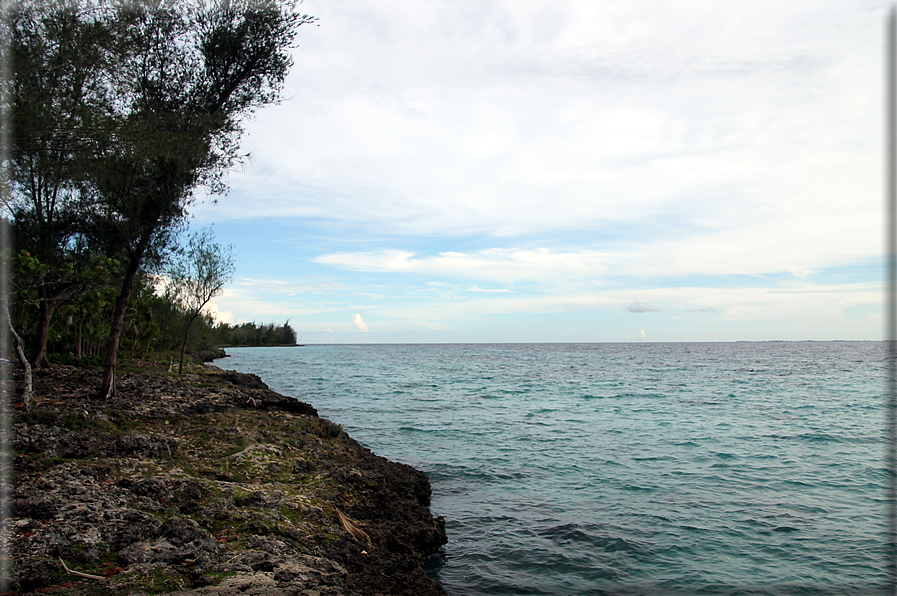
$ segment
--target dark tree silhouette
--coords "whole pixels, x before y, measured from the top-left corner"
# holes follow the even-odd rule
[[[114,393],[114,372],[125,312],[137,275],[146,260],[158,255],[169,243],[182,221],[198,187],[204,186],[214,193],[224,191],[226,171],[239,159],[238,146],[244,120],[257,108],[276,101],[291,63],[290,50],[298,25],[314,22],[315,18],[292,12],[293,5],[272,1],[222,1],[218,2],[176,3],[163,8],[129,4],[117,14],[117,22],[129,53],[120,70],[116,86],[115,141],[99,157],[93,171],[97,200],[92,213],[96,234],[119,248],[125,272],[114,309],[105,357],[101,397]]]

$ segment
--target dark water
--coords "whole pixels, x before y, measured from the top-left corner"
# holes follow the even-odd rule
[[[326,345],[298,348],[230,349],[231,358],[215,364],[260,375],[273,389],[304,399],[380,455],[415,466],[429,474],[434,490],[433,512],[446,518],[450,541],[429,568],[450,595],[497,594],[783,594],[884,594],[885,487],[882,343],[871,342],[616,344]]]

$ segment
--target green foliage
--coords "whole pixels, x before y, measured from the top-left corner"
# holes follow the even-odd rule
[[[16,66],[15,76],[0,82],[3,110],[13,115],[11,149],[4,165],[10,173],[0,195],[5,216],[10,218],[20,251],[15,268],[15,326],[32,346],[28,358],[37,369],[54,353],[66,361],[91,361],[104,351],[103,395],[113,395],[115,362],[120,354],[145,357],[156,350],[161,356],[178,345],[170,337],[186,338],[193,318],[208,329],[196,331],[197,341],[214,344],[213,323],[201,315],[202,299],[185,320],[186,307],[158,294],[146,273],[160,270],[186,223],[187,211],[200,186],[215,194],[226,190],[228,172],[243,159],[238,146],[245,122],[257,109],[278,101],[289,66],[297,28],[316,19],[296,12],[291,0],[217,0],[195,3],[144,1],[87,4],[78,0],[20,0],[5,9],[0,34],[10,42],[4,60]]]
[[[100,329],[89,323],[101,317],[104,310],[109,308],[114,292],[110,285],[114,283],[119,266],[118,261],[99,255],[92,255],[82,260],[78,267],[72,262],[47,263],[24,248],[16,253],[6,249],[2,257],[8,261],[12,275],[11,301],[15,315],[14,324],[32,350],[30,358],[35,364],[40,354],[45,354],[48,344],[56,346],[57,351],[71,352],[70,358],[82,358],[82,347],[92,341],[98,345],[103,341],[100,337],[88,337],[83,341],[77,337],[74,330],[102,333]],[[60,315],[67,321],[71,330],[67,332],[65,327],[53,323]]]
[[[297,335],[287,320],[282,326],[277,326],[272,323],[258,325],[254,322],[244,323],[237,326],[232,326],[226,323],[221,323],[216,329],[219,345],[239,347],[244,346],[289,346],[296,345]]]
[[[295,345],[297,335],[287,320],[283,325],[249,323],[233,326],[226,323],[217,323],[205,312],[196,313],[195,306],[178,299],[157,277],[141,274],[135,283],[135,289],[126,311],[119,356],[125,358],[168,361],[177,360],[189,325],[190,332],[185,347],[186,354],[214,351],[223,346],[254,346]],[[117,261],[103,257],[92,257],[89,266],[76,270],[71,267],[61,268],[62,274],[81,290],[57,308],[47,332],[47,357],[51,363],[81,366],[102,366],[104,349],[109,333],[112,306],[116,297],[119,265]],[[50,268],[25,250],[13,255],[15,318],[26,342],[31,342],[38,331],[35,321],[39,315],[41,298],[35,288]]]

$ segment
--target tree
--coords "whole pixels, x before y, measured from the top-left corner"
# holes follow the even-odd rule
[[[8,26],[10,34],[10,59],[17,69],[9,87],[14,132],[9,163],[9,198],[4,204],[12,220],[17,244],[41,263],[45,272],[35,290],[38,321],[31,344],[31,363],[37,369],[46,363],[47,336],[54,311],[84,289],[72,272],[84,268],[90,256],[83,240],[83,228],[80,217],[81,190],[90,156],[102,135],[100,123],[109,107],[108,81],[116,60],[115,39],[103,19],[109,12],[72,0],[57,0],[53,3],[33,1],[16,4],[8,12]]]
[[[167,246],[201,185],[217,194],[225,189],[224,175],[239,159],[238,146],[245,119],[258,108],[276,101],[291,63],[289,52],[298,26],[315,21],[313,17],[292,12],[295,3],[284,4],[271,0],[222,0],[215,2],[127,5],[117,14],[129,52],[116,83],[115,141],[98,158],[92,172],[97,197],[92,214],[96,239],[105,238],[110,249],[119,248],[125,268],[121,289],[115,304],[106,351],[101,395],[108,397],[114,393],[114,372],[125,312],[137,275],[147,258],[159,254]]]
[[[246,322],[234,327],[222,322],[218,324],[215,329],[218,345],[229,346],[263,346],[274,345],[289,346],[296,345],[297,337],[296,331],[290,326],[288,320],[281,326],[276,326],[272,323],[258,325],[254,322]]]
[[[169,285],[177,302],[186,314],[187,320],[182,339],[178,372],[182,373],[185,352],[191,325],[201,315],[202,311],[213,298],[221,294],[226,283],[230,281],[235,269],[231,245],[223,248],[214,242],[214,233],[208,229],[191,236],[183,258],[171,269]]]
[[[279,338],[278,343],[281,345],[295,345],[297,341],[297,335],[294,329],[289,324],[289,320],[287,320],[278,332]]]
[[[16,331],[13,322],[12,314],[9,305],[10,293],[4,290],[0,292],[0,318],[5,320],[5,328],[0,332],[0,336],[5,341],[9,341],[14,349],[19,360],[23,367],[23,389],[22,398],[25,411],[30,411],[32,404],[32,369],[24,351],[22,339]],[[11,270],[10,263],[12,259],[12,250],[4,246],[0,252],[0,271],[5,273]],[[0,222],[0,227],[5,227],[8,223],[4,220]],[[0,233],[6,234],[7,230],[2,230]]]
[[[95,255],[79,259],[78,268],[72,261],[64,262],[55,267],[45,264],[23,248],[13,259],[16,274],[11,284],[12,295],[18,307],[17,312],[24,335],[32,335],[35,339],[33,343],[38,348],[29,362],[35,369],[40,368],[42,361],[46,363],[46,355],[51,316],[60,305],[64,310],[86,304],[94,297],[103,294],[109,283],[112,273],[118,269],[118,261]],[[30,314],[38,313],[36,326],[32,329],[26,324]],[[48,295],[46,288],[55,288],[55,293]]]
[[[183,223],[198,188],[205,187],[212,195],[226,190],[225,173],[242,157],[237,153],[244,122],[258,108],[277,101],[291,61],[289,52],[298,27],[317,19],[294,12],[296,4],[287,0],[161,0],[94,2],[74,0],[24,0],[11,6],[9,19],[0,24],[10,29],[16,68],[13,89],[16,134],[10,187],[2,199],[31,251],[51,271],[63,271],[65,263],[80,269],[77,260],[96,252],[119,259],[122,265],[120,287],[110,321],[101,394],[108,397],[114,390],[114,369],[128,303],[141,270],[158,268]],[[48,278],[39,291],[41,314],[35,342],[47,346],[40,329],[48,327],[54,311],[79,290],[67,281]]]

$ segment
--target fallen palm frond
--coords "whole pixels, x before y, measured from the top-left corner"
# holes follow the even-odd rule
[[[366,532],[359,528],[356,522],[354,522],[348,518],[338,509],[336,509],[337,514],[341,525],[345,531],[346,531],[355,539],[359,541],[365,541],[372,548],[372,544],[370,539]]]

